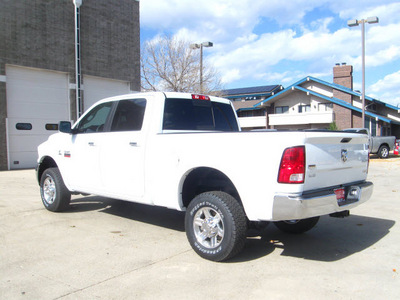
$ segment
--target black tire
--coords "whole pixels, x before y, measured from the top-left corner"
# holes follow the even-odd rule
[[[288,233],[300,234],[310,230],[311,229],[318,223],[319,219],[319,217],[312,217],[312,218],[297,220],[293,220],[274,222],[275,226],[282,231]]]
[[[71,193],[66,187],[64,183],[61,175],[58,168],[47,168],[43,173],[41,177],[40,184],[40,192],[42,201],[44,205],[47,210],[55,212],[59,212],[67,209],[69,206],[71,198]]]
[[[380,146],[380,147],[378,151],[378,155],[379,157],[384,159],[389,157],[389,147],[385,145],[384,145]]]
[[[206,259],[213,261],[223,261],[231,258],[240,252],[245,245],[247,226],[247,220],[243,209],[236,199],[224,192],[213,191],[200,194],[194,198],[187,208],[185,219],[185,230],[190,244],[197,254]]]

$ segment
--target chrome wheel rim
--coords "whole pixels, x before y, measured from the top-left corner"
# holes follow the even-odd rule
[[[195,215],[193,222],[194,231],[197,242],[206,248],[214,248],[219,246],[222,242],[224,235],[224,225],[223,220],[221,216],[217,211],[212,208],[208,207],[201,208]]]
[[[387,148],[383,148],[385,149],[382,149],[381,153],[382,157],[387,157],[389,153],[388,149]]]
[[[51,176],[47,176],[44,181],[43,184],[43,198],[46,203],[51,204],[55,201],[56,195],[56,188],[55,183],[52,177]]]

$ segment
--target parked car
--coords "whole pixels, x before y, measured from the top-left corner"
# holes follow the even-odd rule
[[[191,246],[201,257],[215,261],[227,260],[237,254],[244,247],[248,226],[263,226],[265,222],[272,221],[282,231],[294,233],[304,232],[314,227],[322,215],[341,217],[347,216],[349,210],[368,200],[372,194],[373,184],[367,181],[368,167],[368,136],[347,132],[316,132],[299,131],[241,132],[233,105],[228,99],[183,93],[166,93],[156,92],[131,94],[105,99],[92,106],[72,127],[70,122],[60,122],[60,132],[53,135],[38,147],[38,160],[37,175],[43,204],[49,211],[60,211],[68,209],[72,193],[90,194],[186,211],[185,226],[187,237]]]
[[[369,139],[369,149],[371,154],[376,154],[381,158],[388,158],[389,156],[389,152],[394,150],[395,148],[396,137],[394,136],[371,136],[369,130],[366,128],[348,128],[350,129],[346,129],[343,131],[350,132],[359,133],[368,135]]]

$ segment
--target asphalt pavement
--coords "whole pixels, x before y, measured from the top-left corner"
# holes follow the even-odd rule
[[[91,196],[73,196],[71,210],[61,213],[51,213],[44,208],[41,202],[34,170],[8,171],[0,172],[0,299],[197,299],[201,298],[222,299],[400,299],[400,157],[392,157],[386,160],[371,158],[368,179],[375,184],[374,194],[368,202],[351,211],[351,216],[343,219],[323,217],[314,229],[302,235],[293,235],[282,233],[271,224],[259,235],[248,237],[244,251],[229,262],[217,263],[202,259],[191,249],[184,231],[184,213],[162,208],[147,206]]]

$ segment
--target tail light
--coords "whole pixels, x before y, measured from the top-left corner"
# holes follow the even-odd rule
[[[296,146],[298,147],[287,148],[285,149],[281,160],[278,177],[278,183],[286,183],[295,184],[304,183],[305,173],[305,146]]]

